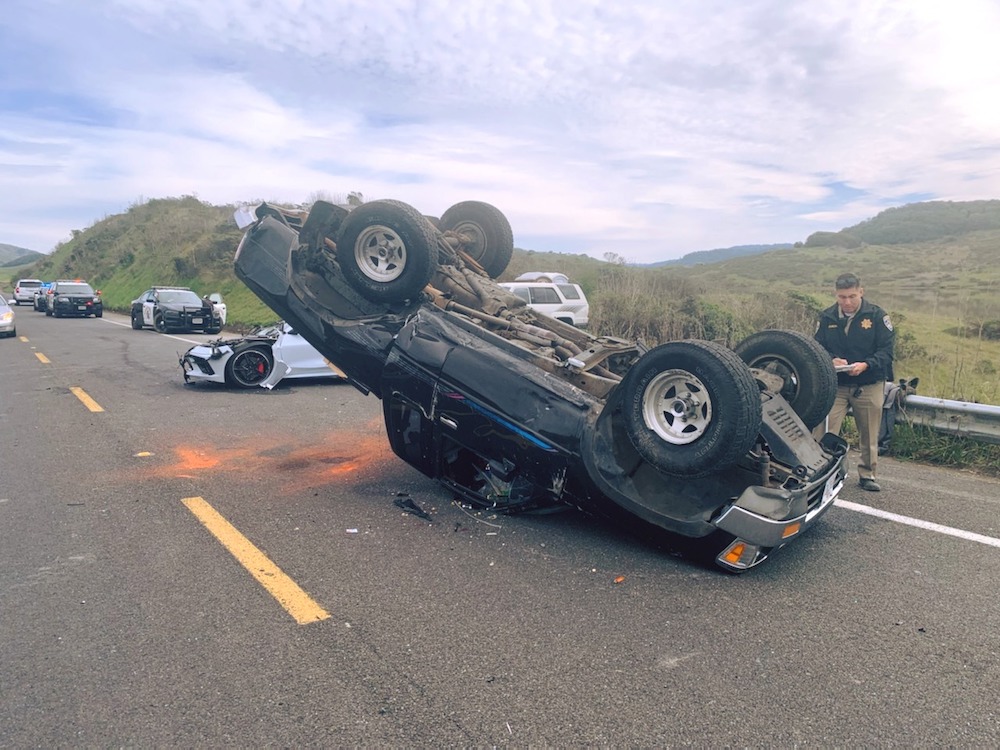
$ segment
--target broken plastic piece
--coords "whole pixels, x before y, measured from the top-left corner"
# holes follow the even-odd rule
[[[394,504],[405,511],[426,520],[431,520],[431,516],[421,508],[409,497],[398,497],[394,500]]]

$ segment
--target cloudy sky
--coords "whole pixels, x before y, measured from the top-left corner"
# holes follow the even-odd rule
[[[795,242],[815,231],[841,229],[890,207],[918,201],[1000,198],[1000,8],[996,0],[824,0],[496,0],[5,0],[0,27],[0,241],[47,253],[72,233],[145,199],[193,195],[214,205],[269,200],[296,203],[358,191],[368,200],[394,197],[435,216],[462,199],[492,202],[510,218],[517,247],[650,262],[737,244]]]

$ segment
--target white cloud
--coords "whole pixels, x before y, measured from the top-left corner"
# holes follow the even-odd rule
[[[778,0],[607,3],[566,0],[455,3],[438,0],[389,0],[377,4],[182,0],[107,0],[79,6],[66,0],[12,0],[0,29],[0,187],[13,197],[0,241],[44,250],[108,213],[124,210],[138,198],[191,194],[218,204],[266,197],[300,202],[318,191],[404,199],[426,213],[438,213],[459,200],[486,200],[506,211],[520,247],[594,254],[612,251],[639,262],[661,260],[692,251],[735,244],[800,240],[818,229],[835,230],[917,197],[957,199],[995,198],[1000,191],[1000,53],[990,34],[1000,26],[1000,8],[986,0],[962,0],[957,5],[892,0],[827,3]]]

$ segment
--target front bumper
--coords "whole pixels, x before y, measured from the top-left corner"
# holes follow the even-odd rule
[[[102,305],[87,304],[82,302],[71,301],[69,302],[54,302],[53,307],[53,312],[57,313],[61,316],[85,316],[102,314],[103,309]]]
[[[233,352],[229,347],[221,348],[199,345],[190,349],[179,360],[185,382],[210,382],[225,383],[225,363]]]
[[[794,540],[819,520],[832,505],[843,487],[846,475],[845,452],[837,457],[830,469],[813,482],[793,490],[755,486],[747,487],[736,501],[726,506],[712,521],[716,528],[734,536],[735,540],[717,556],[716,562],[723,567],[734,570],[744,570],[763,562],[772,551]]]
[[[182,332],[187,331],[198,331],[209,332],[221,330],[222,326],[221,319],[210,315],[182,313],[167,313],[162,316],[166,330]]]

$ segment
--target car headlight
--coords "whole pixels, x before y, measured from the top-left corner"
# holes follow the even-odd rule
[[[12,311],[8,311],[0,314],[0,322],[5,323],[9,323],[13,321],[14,317],[14,313]]]

